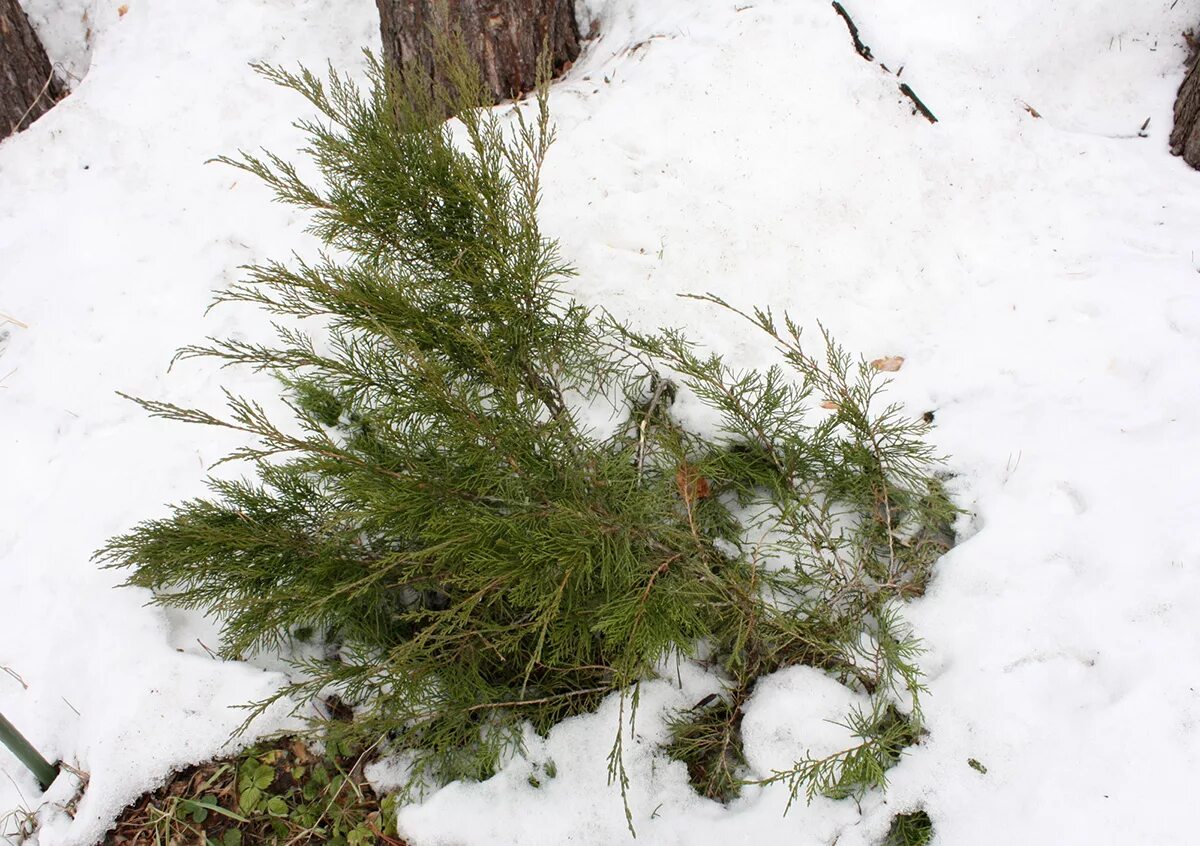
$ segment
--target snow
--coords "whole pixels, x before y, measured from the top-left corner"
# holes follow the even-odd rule
[[[59,76],[73,89],[85,76],[89,67],[96,26],[103,27],[119,16],[111,15],[111,8],[106,6],[110,14],[97,14],[100,7],[98,0],[22,0],[21,6],[29,18]]]
[[[852,351],[906,357],[890,393],[914,414],[934,410],[936,446],[950,457],[953,496],[967,510],[960,544],[939,563],[930,592],[905,612],[926,643],[928,737],[893,770],[887,795],[785,808],[786,788],[752,789],[726,809],[691,794],[683,767],[652,751],[665,730],[656,711],[696,704],[712,687],[700,673],[648,684],[627,759],[639,843],[878,844],[893,813],[926,807],[942,844],[1191,843],[1199,735],[1200,501],[1193,476],[1200,447],[1200,257],[1200,176],[1166,153],[1173,98],[1182,74],[1182,30],[1200,20],[1197,0],[962,0],[952,5],[893,0],[845,3],[884,69],[855,55],[844,23],[824,0],[588,0],[601,32],[552,97],[560,137],[547,165],[543,225],[580,267],[578,294],[640,324],[679,323],[737,361],[761,364],[767,349],[741,325],[675,293],[711,291],[737,303],[784,306],[809,326],[819,319]],[[0,663],[25,681],[0,672],[0,709],[44,752],[91,774],[73,822],[61,809],[73,785],[60,778],[40,809],[43,846],[94,843],[122,806],[179,766],[221,753],[245,714],[234,706],[265,696],[281,677],[256,665],[212,660],[207,622],[156,608],[88,559],[107,537],[201,489],[202,470],[234,442],[214,432],[148,419],[114,391],[212,407],[223,385],[262,394],[266,379],[191,363],[165,371],[173,349],[208,335],[260,334],[265,320],[251,311],[204,311],[212,291],[236,279],[239,265],[311,246],[301,218],[242,175],[203,161],[241,147],[295,150],[299,98],[265,84],[245,66],[252,61],[361,68],[360,47],[379,44],[371,0],[132,0],[124,17],[113,0],[26,0],[53,59],[83,78],[70,96],[27,131],[0,143],[0,312],[16,320],[0,327],[0,598]],[[400,812],[400,828],[416,846],[627,842],[621,798],[604,773],[618,706],[612,698],[595,714],[567,721],[487,783],[451,785]],[[802,749],[836,742],[836,713],[849,699],[815,671],[796,668],[763,683],[744,721],[751,763],[761,775]],[[0,749],[0,810],[43,804],[32,778]],[[940,120],[931,126],[897,90],[906,81]],[[551,759],[558,774],[533,787],[528,776]],[[256,730],[282,724],[270,713]]]
[[[808,755],[818,760],[859,743],[845,724],[847,715],[855,708],[870,713],[870,701],[840,684],[821,671],[810,667],[798,666],[779,671],[764,679],[755,687],[743,720],[744,751],[751,769],[764,774],[787,770]]]

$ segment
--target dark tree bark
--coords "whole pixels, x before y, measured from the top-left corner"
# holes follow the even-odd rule
[[[444,3],[449,15],[449,23],[458,27],[497,102],[532,90],[536,84],[537,61],[544,41],[548,43],[556,75],[580,54],[580,39],[573,0],[376,0],[380,15],[385,56],[389,64],[403,73],[417,67],[428,76],[433,73],[432,25],[436,22],[437,8]]]
[[[49,109],[66,94],[66,89],[53,73],[49,60],[26,15],[16,0],[0,0],[0,139],[25,128]]]
[[[1190,68],[1178,92],[1174,108],[1174,127],[1170,139],[1171,152],[1176,155],[1181,155],[1187,163],[1196,169],[1200,169],[1200,66],[1198,46],[1194,39],[1189,37],[1188,41],[1192,49],[1189,61]]]

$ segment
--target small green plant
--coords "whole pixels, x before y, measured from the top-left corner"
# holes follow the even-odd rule
[[[541,787],[544,783],[557,777],[557,767],[553,760],[546,760],[546,761],[534,764],[533,768],[527,779],[527,783],[532,787],[536,789]]]
[[[332,747],[319,756],[300,740],[288,738],[248,750],[237,757],[193,767],[173,777],[166,786],[142,798],[121,815],[108,842],[138,846],[196,842],[209,846],[252,846],[282,843],[327,843],[339,846],[373,846],[401,844],[394,831],[394,807],[385,807],[361,774],[364,755],[354,756]]]
[[[179,352],[278,374],[293,418],[282,424],[252,399],[231,395],[225,416],[138,399],[155,416],[244,432],[252,441],[228,457],[248,463],[250,479],[213,478],[211,496],[187,502],[107,543],[99,558],[131,570],[128,583],[152,589],[158,602],[212,612],[223,621],[226,656],[285,647],[296,636],[323,643],[330,658],[299,662],[295,682],[277,694],[303,702],[333,691],[357,706],[353,722],[328,724],[329,739],[407,752],[412,790],[461,778],[484,779],[521,746],[526,726],[543,733],[616,693],[623,720],[637,712],[640,684],[673,660],[700,660],[725,682],[721,702],[675,719],[672,747],[707,796],[726,800],[746,779],[738,734],[741,710],[758,678],[795,663],[816,666],[871,698],[872,713],[852,716],[862,743],[838,756],[771,775],[797,792],[845,795],[877,784],[920,722],[918,644],[899,614],[898,601],[922,593],[955,511],[937,480],[923,425],[880,403],[881,374],[825,338],[818,358],[805,351],[795,322],[762,309],[743,314],[714,296],[700,298],[745,320],[777,351],[779,363],[763,371],[736,368],[676,330],[639,331],[570,297],[565,287],[575,272],[538,228],[541,167],[553,137],[543,85],[532,118],[515,109],[510,133],[460,49],[442,43],[447,85],[403,82],[373,61],[366,93],[343,77],[260,68],[270,80],[304,94],[321,118],[301,122],[323,181],[310,185],[292,165],[271,154],[223,160],[266,180],[281,200],[307,209],[327,250],[319,259],[257,265],[218,301],[258,305],[280,320],[273,343],[228,338]],[[248,762],[238,770],[239,811],[282,816],[277,783]],[[627,784],[619,726],[608,763],[623,792]],[[714,419],[700,426],[674,406],[683,396]]]

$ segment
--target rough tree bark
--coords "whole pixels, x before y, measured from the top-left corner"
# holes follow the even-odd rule
[[[1196,169],[1200,169],[1200,59],[1200,47],[1193,38],[1188,38],[1192,53],[1188,61],[1190,68],[1178,92],[1174,108],[1174,127],[1170,139],[1171,152],[1176,155],[1181,155],[1187,163]]]
[[[428,75],[433,73],[431,26],[440,6],[445,5],[451,23],[460,29],[496,100],[516,97],[535,88],[537,62],[544,40],[548,42],[556,75],[580,54],[580,39],[573,0],[376,0],[380,15],[385,57],[390,65],[404,72],[404,68],[419,67]]]
[[[53,73],[50,63],[41,43],[17,0],[0,0],[0,139],[26,127],[54,105],[66,93],[66,89]]]

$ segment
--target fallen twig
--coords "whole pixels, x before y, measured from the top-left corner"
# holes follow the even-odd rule
[[[864,59],[868,61],[874,61],[873,55],[869,47],[862,42],[857,26],[841,3],[834,0],[832,5],[837,14],[842,17],[846,24],[851,35],[856,52]]]
[[[875,59],[871,50],[861,39],[857,26],[845,8],[838,0],[834,0],[832,6],[837,14],[843,19],[846,24],[852,39],[855,51],[865,60],[874,63]],[[937,118],[920,99],[908,84],[902,83],[899,90],[912,101],[917,112],[921,114],[932,124],[938,122]],[[890,73],[890,69],[880,62],[880,67]],[[897,78],[902,72],[903,66],[896,73]]]
[[[639,425],[639,439],[637,453],[637,460],[638,484],[641,484],[644,463],[646,456],[646,444],[647,428],[657,406],[665,391],[673,391],[674,387],[670,380],[658,377],[655,389],[647,406],[642,420]]]
[[[900,84],[900,91],[912,101],[918,111],[932,124],[938,122],[937,118],[919,98],[907,83]]]

